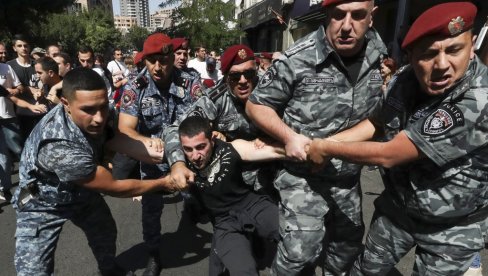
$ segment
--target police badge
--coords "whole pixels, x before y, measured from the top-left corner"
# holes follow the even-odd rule
[[[458,16],[458,17],[452,19],[448,25],[448,29],[449,31],[452,36],[456,35],[462,32],[464,28],[465,24],[464,20],[462,17]]]

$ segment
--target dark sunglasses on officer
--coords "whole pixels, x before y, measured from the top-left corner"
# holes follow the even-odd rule
[[[241,72],[230,72],[227,77],[230,82],[239,82],[242,75],[247,80],[252,80],[256,77],[257,73],[257,71],[253,69],[249,69]]]

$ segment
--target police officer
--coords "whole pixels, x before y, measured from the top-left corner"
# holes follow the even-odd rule
[[[206,118],[211,122],[214,133],[219,138],[230,141],[238,138],[248,140],[253,140],[260,136],[264,135],[249,119],[245,113],[245,105],[249,97],[257,82],[257,74],[253,51],[248,47],[244,45],[234,45],[226,49],[222,56],[221,67],[224,77],[213,89],[204,91],[202,97],[191,107],[183,118],[187,116],[200,116]],[[170,164],[179,161],[183,161],[185,157],[180,144],[178,136],[178,128],[179,122],[177,122],[166,129],[164,133],[165,141],[165,152]],[[243,175],[247,183],[259,190],[262,185],[257,178],[257,173],[256,168],[260,166],[256,164],[249,164],[243,171]]]
[[[412,247],[417,246],[413,275],[462,275],[485,244],[488,231],[488,173],[486,169],[488,152],[487,142],[488,85],[487,68],[474,53],[472,25],[476,15],[476,7],[470,2],[454,2],[436,5],[420,15],[410,28],[401,46],[407,53],[410,65],[405,68],[394,78],[382,107],[369,118],[354,128],[331,137],[337,141],[359,141],[372,138],[375,131],[382,133],[385,142],[361,142],[347,143],[319,140],[314,140],[309,149],[310,158],[320,164],[326,156],[334,156],[360,163],[380,165],[384,167],[383,176],[385,190],[375,202],[375,214],[366,241],[365,251],[355,263],[350,275],[385,275]]]
[[[251,119],[260,127],[285,145],[287,156],[300,160],[306,160],[304,148],[315,137],[323,138],[355,125],[368,116],[381,99],[380,59],[387,51],[375,30],[371,28],[375,9],[373,1],[324,0],[327,15],[326,24],[294,44],[268,69],[249,98],[246,108]],[[310,165],[284,161],[284,169],[279,172],[275,184],[281,194],[280,221],[282,239],[278,247],[278,253],[272,267],[273,273],[279,275],[298,275],[320,255],[323,237],[327,234],[324,274],[338,275],[348,270],[361,249],[364,230],[361,209],[361,193],[359,185],[361,166],[334,160],[323,169],[314,173]]]
[[[187,39],[183,38],[173,38],[171,41],[172,44],[175,57],[174,62],[174,67],[175,67],[191,75],[195,78],[200,78],[200,75],[198,71],[193,68],[187,67],[189,55],[189,44]]]
[[[69,219],[85,233],[97,261],[101,275],[122,275],[121,268],[115,264],[116,238],[116,226],[109,209],[99,192],[118,197],[126,197],[139,195],[144,192],[163,189],[173,190],[169,177],[155,180],[130,180],[115,181],[108,170],[100,165],[100,161],[103,157],[103,148],[110,132],[106,128],[109,106],[105,83],[96,72],[85,68],[77,68],[67,73],[64,79],[62,104],[58,105],[39,122],[26,142],[20,163],[20,184],[14,195],[13,205],[17,212],[16,247],[15,264],[18,275],[53,275],[55,249],[63,224]],[[141,156],[145,149],[137,146],[140,142],[128,144],[121,141],[122,136],[118,136],[109,142],[116,149],[123,149],[125,153],[135,157]],[[148,163],[152,159],[144,159]]]
[[[118,127],[121,132],[154,148],[158,151],[162,151],[162,140],[160,139],[163,129],[171,124],[183,115],[195,99],[201,94],[199,79],[173,67],[174,56],[170,38],[162,33],[157,33],[149,36],[145,41],[143,47],[143,57],[147,66],[123,93]],[[144,275],[159,275],[161,268],[159,248],[161,226],[160,219],[163,207],[163,199],[162,194],[147,194],[142,197],[142,215],[143,237],[150,254],[150,257]],[[169,172],[170,168],[169,164],[165,162],[157,165],[141,163],[141,179],[156,179],[165,175]],[[186,167],[183,162],[175,162],[172,169],[172,178],[182,186],[186,182],[187,178],[194,175]]]

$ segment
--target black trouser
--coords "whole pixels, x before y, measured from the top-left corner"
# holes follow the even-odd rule
[[[243,208],[236,208],[230,211],[228,215],[221,217],[215,218],[212,246],[209,262],[209,276],[220,275],[226,268],[231,275],[258,275],[258,268],[253,254],[252,241],[252,237],[257,237],[271,240],[277,243],[279,235],[278,207],[265,196],[260,196],[256,195],[254,199]]]

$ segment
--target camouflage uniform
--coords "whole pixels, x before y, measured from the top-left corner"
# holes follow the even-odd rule
[[[22,154],[19,171],[20,175],[20,184],[14,195],[13,205],[17,212],[17,219],[15,264],[18,275],[52,275],[54,271],[54,253],[57,241],[63,225],[69,219],[84,231],[97,261],[100,270],[104,273],[114,269],[115,264],[114,260],[116,248],[116,226],[108,207],[100,194],[73,183],[75,181],[85,179],[94,174],[103,155],[102,145],[104,139],[95,140],[84,135],[81,131],[65,113],[63,105],[58,105],[40,121],[27,140]]]
[[[166,91],[160,92],[151,77],[149,72],[145,70],[139,74],[138,78],[131,82],[130,87],[123,92],[121,108],[121,112],[133,116],[138,117],[138,132],[142,135],[149,137],[160,137],[164,128],[168,126],[183,115],[190,106],[193,101],[201,94],[199,79],[191,76],[173,67],[171,87]],[[163,207],[163,199],[162,194],[146,194],[142,196],[142,212],[143,238],[150,251],[158,250],[159,246],[161,226],[160,219]],[[166,162],[156,165],[141,163],[141,179],[154,179],[162,177],[169,172],[171,166]]]
[[[488,148],[486,142],[486,136],[488,109],[488,84],[487,69],[477,57],[471,63],[464,77],[456,84],[442,95],[427,98],[420,88],[412,68],[408,66],[394,79],[383,106],[370,118],[375,124],[384,127],[386,141],[390,140],[401,131],[405,131],[410,140],[419,148],[426,157],[417,161],[383,170],[385,190],[375,202],[377,219],[373,221],[367,240],[364,255],[355,264],[352,274],[385,275],[405,253],[417,244],[414,274],[423,275],[461,275],[467,270],[476,253],[483,249],[488,229]]]
[[[265,135],[250,121],[245,112],[245,105],[233,95],[228,86],[224,81],[220,81],[217,86],[208,91],[204,91],[202,97],[190,108],[185,116],[166,129],[164,133],[165,147],[165,154],[170,164],[179,161],[184,161],[185,157],[180,144],[178,132],[179,123],[189,116],[198,116],[206,118],[211,122],[213,130],[220,132],[225,135],[228,141],[232,141],[236,139],[252,140]],[[252,164],[246,164],[243,169],[243,177],[246,183],[252,186],[257,190],[266,183],[263,179],[270,175],[262,169],[258,175],[258,168],[263,166],[255,162]],[[267,162],[268,166],[272,163]]]
[[[326,40],[324,28],[322,27],[297,42],[268,69],[249,99],[253,103],[270,107],[282,116],[284,122],[296,132],[310,138],[324,138],[351,127],[367,117],[381,99],[380,57],[387,52],[378,34],[372,29],[365,34],[367,43],[361,68],[356,83],[353,85],[346,74],[347,70],[338,55]],[[284,161],[284,166],[274,183],[281,195],[280,214],[280,229],[282,238],[272,272],[279,275],[297,275],[308,265],[312,264],[320,254],[322,249],[322,242],[327,230],[328,240],[324,272],[338,274],[347,271],[362,247],[361,243],[364,231],[361,209],[361,194],[359,182],[361,166],[334,159],[324,170],[313,174],[309,165]]]

